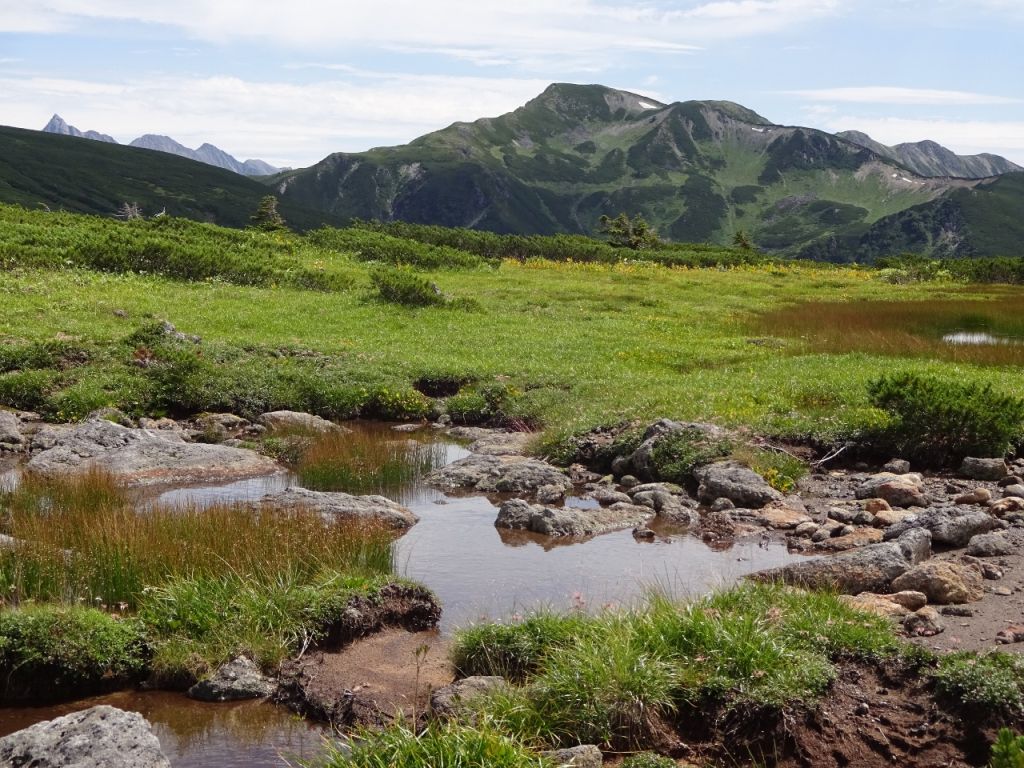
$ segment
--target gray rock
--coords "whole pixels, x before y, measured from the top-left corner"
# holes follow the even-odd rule
[[[978,480],[998,481],[1010,473],[1003,458],[979,458],[969,457],[964,459],[959,471],[960,475],[969,479]]]
[[[659,518],[673,525],[688,527],[695,526],[700,523],[700,517],[696,510],[687,505],[678,496],[672,495],[664,491],[654,491],[652,494],[655,510]]]
[[[494,431],[479,437],[469,446],[469,450],[474,453],[493,455],[524,455],[527,451],[530,442],[534,435],[526,432],[506,432]]]
[[[633,527],[654,517],[654,511],[648,508],[619,502],[607,508],[586,509],[532,505],[520,499],[513,499],[502,504],[495,522],[496,527],[517,530],[523,530],[554,537],[585,537]]]
[[[652,482],[634,486],[629,489],[629,495],[648,492],[661,492],[677,496],[681,496],[685,495],[685,490],[677,484],[665,482]]]
[[[327,519],[361,520],[379,522],[393,529],[406,529],[416,524],[419,519],[414,513],[405,507],[385,497],[376,495],[357,496],[338,492],[319,492],[297,487],[293,487],[281,491],[265,495],[259,502],[260,506],[283,508],[303,507],[318,512]]]
[[[640,484],[639,479],[632,475],[623,475],[620,479],[620,485],[628,490]]]
[[[170,764],[148,722],[139,714],[101,705],[49,721],[44,721],[0,739],[0,764],[13,767],[38,768],[170,768]]]
[[[271,696],[276,690],[276,683],[263,673],[255,663],[246,657],[242,656],[220,666],[211,677],[198,682],[188,690],[188,697],[201,701],[218,702],[263,698]]]
[[[928,509],[921,513],[898,522],[886,528],[883,538],[887,541],[897,539],[906,532],[919,527],[930,531],[934,543],[956,547],[966,546],[971,538],[979,534],[986,533],[1002,527],[1000,521],[987,513],[972,507],[963,507],[954,506]]]
[[[903,459],[895,458],[889,461],[882,467],[882,471],[885,472],[899,475],[908,474],[911,470],[911,465],[909,461]]]
[[[1015,551],[1015,547],[1003,533],[993,533],[976,534],[969,540],[966,554],[977,557],[990,557],[1010,555]]]
[[[926,529],[917,529],[906,532],[899,540],[868,545],[835,555],[808,561],[799,562],[753,574],[751,578],[763,581],[778,581],[807,588],[835,589],[842,593],[855,595],[864,592],[885,592],[894,580],[930,555],[931,535]]]
[[[719,462],[697,469],[695,475],[699,483],[698,498],[705,503],[711,503],[720,498],[727,498],[739,507],[751,509],[758,509],[774,501],[780,501],[784,498],[781,493],[774,489],[756,472],[735,462]]]
[[[583,745],[565,749],[553,750],[540,753],[560,768],[600,768],[603,764],[603,756],[599,748],[593,745]]]
[[[597,488],[589,493],[589,497],[604,505],[608,505],[616,503],[631,503],[632,499],[628,494],[617,491],[610,488]]]
[[[714,500],[710,505],[711,511],[718,512],[727,512],[735,509],[736,505],[728,498],[721,497]]]
[[[26,441],[21,431],[21,420],[13,413],[8,411],[0,410],[0,450],[18,451],[22,450],[25,446]]]
[[[1024,498],[1024,485],[1019,484],[1004,486],[1002,493],[1002,498]]]
[[[552,485],[545,485],[537,489],[536,494],[537,500],[543,504],[553,504],[562,500],[565,494],[565,489],[561,487]]]
[[[187,443],[177,432],[127,428],[104,420],[94,420],[75,425],[43,428],[33,439],[33,447],[42,448],[26,465],[30,471],[46,476],[83,473],[95,468],[105,471],[129,485],[187,484],[227,482],[271,474],[281,470],[276,462],[251,450],[215,445]]]
[[[486,696],[494,691],[508,689],[508,682],[500,676],[471,676],[433,691],[430,698],[431,712],[438,717],[456,717],[472,701]]]
[[[258,421],[269,430],[283,432],[296,432],[318,434],[324,434],[349,431],[339,425],[312,414],[285,410],[263,413],[258,417]]]
[[[474,489],[483,492],[531,493],[544,486],[553,486],[567,492],[573,485],[561,470],[540,460],[518,456],[473,454],[433,471],[426,477],[426,482],[437,487],[453,489],[462,488]]]
[[[907,615],[903,621],[903,627],[907,634],[912,636],[929,637],[942,633],[945,628],[939,614],[934,608],[927,606]]]

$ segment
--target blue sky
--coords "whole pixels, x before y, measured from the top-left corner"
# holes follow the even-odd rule
[[[143,133],[164,133],[192,147],[207,140],[241,158],[259,157],[280,165],[308,165],[331,153],[401,143],[456,121],[500,114],[521,105],[551,82],[601,83],[665,100],[724,99],[739,102],[777,123],[807,125],[831,131],[859,129],[888,144],[932,138],[963,154],[990,150],[1024,165],[1024,0],[686,0],[681,2],[610,0],[472,0],[379,0],[374,3],[330,0],[177,0],[173,2],[94,0],[0,1],[0,123],[40,129],[55,111],[81,129],[95,129],[125,141]]]

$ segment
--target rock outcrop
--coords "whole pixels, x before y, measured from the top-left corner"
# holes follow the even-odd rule
[[[327,520],[357,520],[377,522],[394,529],[406,529],[416,524],[419,519],[412,511],[394,501],[378,495],[357,496],[339,492],[319,492],[298,487],[294,487],[266,495],[259,502],[260,506],[284,509],[302,507],[318,512]]]
[[[218,702],[265,698],[270,697],[276,691],[276,683],[262,672],[254,662],[247,657],[241,656],[221,666],[210,677],[198,682],[188,690],[188,697],[201,701]]]
[[[427,476],[426,482],[437,487],[448,489],[470,489],[486,493],[534,493],[542,487],[549,486],[566,491],[572,487],[570,480],[561,470],[543,461],[520,456],[504,455],[474,454],[435,470]]]
[[[495,522],[496,527],[514,530],[522,530],[554,537],[586,537],[634,527],[649,520],[655,516],[654,510],[648,507],[622,503],[615,503],[609,507],[593,509],[582,509],[571,507],[552,507],[541,505],[532,505],[520,499],[513,499],[502,504]]]

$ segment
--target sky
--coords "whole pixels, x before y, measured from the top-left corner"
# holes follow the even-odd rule
[[[1024,165],[1024,0],[557,0],[290,0],[286,3],[263,0],[0,0],[0,124],[40,130],[54,112],[82,130],[94,129],[126,142],[143,133],[167,134],[192,148],[208,141],[242,159],[257,157],[280,166],[305,167],[333,152],[399,144],[455,122],[502,114],[523,104],[553,82],[598,83],[639,93],[663,102],[710,99],[737,101],[779,124],[863,131],[886,144],[933,139],[960,153],[994,152]]]

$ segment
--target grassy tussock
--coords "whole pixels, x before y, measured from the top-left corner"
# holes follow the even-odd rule
[[[833,596],[803,592],[770,585],[746,585],[682,606],[662,597],[653,597],[645,610],[592,617],[539,617],[503,627],[483,626],[461,632],[455,642],[454,662],[463,673],[504,674],[510,668],[522,671],[523,685],[489,700],[484,706],[496,723],[531,742],[568,744],[591,741],[613,748],[641,748],[649,746],[659,724],[684,707],[752,707],[779,710],[819,698],[835,675],[837,660],[849,657],[873,658],[894,654],[899,646],[887,621],[849,608]]]
[[[372,575],[391,571],[391,535],[377,527],[327,522],[320,515],[301,509],[257,512],[240,506],[217,506],[203,509],[154,507],[138,513],[128,494],[109,476],[96,472],[74,478],[55,480],[28,477],[20,487],[0,501],[6,512],[2,531],[22,543],[0,551],[0,588],[10,601],[37,600],[97,603],[135,610],[145,589],[176,578],[217,578],[226,573],[250,583],[273,584],[284,576],[302,581],[325,571]]]
[[[408,441],[382,439],[379,435],[357,431],[347,433],[331,433],[318,438],[303,453],[296,467],[296,471],[305,487],[322,491],[342,491],[352,493],[378,493],[397,488],[422,476],[444,462],[444,446],[424,444]]]

